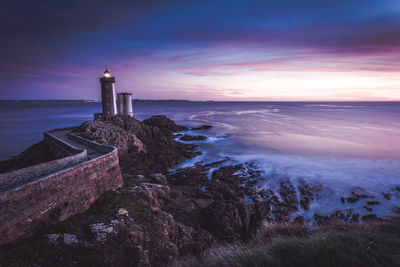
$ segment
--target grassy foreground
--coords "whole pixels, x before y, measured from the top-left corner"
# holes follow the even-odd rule
[[[239,245],[223,247],[212,250],[207,257],[199,260],[192,260],[179,263],[180,266],[283,266],[363,266],[400,266],[400,223],[371,223],[373,222],[362,225],[336,224],[330,226],[315,228],[292,224],[288,225],[271,225],[251,245],[243,246]]]

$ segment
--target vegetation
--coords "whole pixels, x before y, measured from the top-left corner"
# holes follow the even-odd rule
[[[206,258],[182,262],[177,265],[182,266],[228,266],[232,267],[247,266],[333,266],[400,266],[400,224],[379,222],[360,225],[339,224],[323,227],[310,229],[301,225],[276,225],[270,227],[251,244],[246,246],[237,245],[213,249]]]

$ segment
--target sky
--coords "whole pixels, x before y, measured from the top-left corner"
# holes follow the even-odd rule
[[[290,0],[260,0],[256,1],[224,0],[178,1],[174,0],[114,1],[95,0],[65,1],[3,0],[0,6],[0,22],[2,26],[0,41],[0,99],[100,99],[100,79],[106,66],[116,79],[116,92],[132,92],[135,99],[169,99],[247,101],[400,101],[400,0]]]

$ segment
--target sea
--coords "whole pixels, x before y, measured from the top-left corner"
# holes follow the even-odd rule
[[[263,188],[276,189],[282,179],[288,180],[295,185],[304,180],[311,184],[322,185],[323,195],[321,199],[312,202],[308,211],[302,210],[297,212],[306,218],[312,218],[314,213],[329,214],[339,209],[352,209],[363,215],[372,213],[385,217],[391,217],[400,206],[400,102],[233,102],[149,101],[134,101],[133,106],[134,115],[139,121],[158,114],[164,114],[178,123],[190,127],[196,127],[205,124],[212,125],[212,129],[200,131],[186,131],[187,134],[208,136],[206,140],[190,142],[199,145],[202,154],[175,167],[174,169],[193,166],[199,163],[207,163],[229,158],[228,164],[252,162],[265,179],[260,180],[259,186]],[[43,131],[55,128],[78,125],[93,118],[93,114],[101,112],[101,103],[95,102],[50,101],[38,102],[0,102],[0,160],[5,160],[17,154],[42,139]],[[379,204],[373,207],[372,211],[365,210],[365,200],[352,203],[346,201],[342,203],[341,198],[350,196],[353,190],[373,197]],[[382,193],[390,193],[390,200]]]

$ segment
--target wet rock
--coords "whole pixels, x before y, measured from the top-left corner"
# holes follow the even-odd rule
[[[237,165],[225,166],[224,166],[220,168],[212,173],[212,180],[220,181],[226,183],[236,183],[240,182],[237,175],[233,175],[238,171],[241,170],[243,166],[240,164]]]
[[[373,198],[375,197],[373,196],[371,196],[364,193],[357,193],[356,191],[352,190],[351,195],[350,197],[346,198],[347,202],[352,203],[358,202],[360,199]]]
[[[304,210],[309,210],[310,199],[307,197],[305,197],[300,200],[300,204]]]
[[[320,197],[320,192],[322,188],[321,185],[316,185],[312,186],[308,184],[305,180],[299,180],[298,191],[299,189],[299,202],[301,206],[304,210],[309,210],[309,207],[312,200],[321,198]]]
[[[297,194],[294,187],[290,182],[291,181],[281,181],[278,191],[283,201],[282,205],[283,204],[284,206],[282,207],[285,215],[288,215],[296,211],[298,211],[298,199]]]
[[[180,140],[185,141],[201,141],[207,139],[207,137],[202,135],[193,136],[191,135],[183,135],[180,139]]]
[[[354,203],[358,201],[359,199],[359,197],[352,196],[354,197],[349,197],[345,200],[347,200],[347,202],[352,203]]]
[[[373,210],[371,207],[364,205],[363,208],[370,212]]]
[[[382,192],[383,197],[388,200],[391,200],[392,196],[393,195],[389,192]]]
[[[212,128],[212,126],[210,125],[203,125],[199,127],[195,127],[190,130],[207,130]]]

